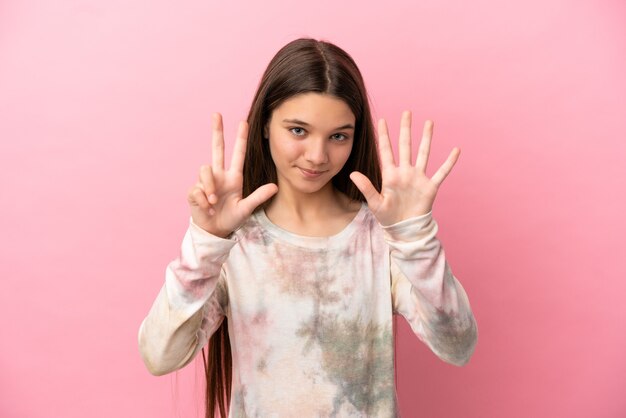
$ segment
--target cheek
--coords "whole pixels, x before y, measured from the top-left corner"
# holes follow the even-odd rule
[[[338,161],[340,161],[342,165],[347,161],[351,154],[352,150],[352,146],[344,146],[340,151]]]
[[[287,163],[293,160],[297,159],[300,151],[298,143],[287,138],[274,137],[270,142],[270,152],[275,164],[281,164]]]

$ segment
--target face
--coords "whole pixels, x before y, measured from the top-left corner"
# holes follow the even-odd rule
[[[265,136],[269,136],[270,151],[277,171],[279,191],[288,187],[297,192],[313,193],[332,186],[330,180],[341,170],[351,153],[354,138],[355,124],[355,117],[348,105],[338,97],[317,93],[305,93],[291,97],[274,110],[266,127]]]

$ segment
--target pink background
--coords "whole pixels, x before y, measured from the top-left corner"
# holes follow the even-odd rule
[[[480,328],[477,350],[469,364],[461,369],[438,360],[399,320],[398,361],[399,400],[403,417],[626,417],[626,264],[624,260],[626,145],[626,2],[605,0],[447,1],[384,1],[365,6],[363,2],[326,0],[305,3],[205,1],[102,1],[26,2],[0,1],[0,281],[0,416],[5,417],[199,417],[202,394],[201,358],[176,374],[155,378],[146,371],[137,351],[137,330],[163,282],[165,265],[176,255],[188,221],[186,194],[201,164],[210,161],[210,112],[223,112],[227,136],[232,139],[238,119],[244,118],[262,72],[272,55],[286,42],[303,35],[332,40],[352,54],[365,76],[376,117],[388,118],[392,135],[396,135],[401,110],[412,109],[418,131],[427,117],[436,122],[428,175],[432,175],[455,145],[463,150],[458,163],[441,188],[433,210],[449,262],[468,293]]]

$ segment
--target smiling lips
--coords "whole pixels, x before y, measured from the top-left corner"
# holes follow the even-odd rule
[[[327,171],[319,171],[306,169],[299,167],[298,167],[303,174],[306,178],[315,178],[319,177]]]

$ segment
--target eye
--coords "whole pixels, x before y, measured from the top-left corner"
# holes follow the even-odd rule
[[[342,142],[347,140],[349,138],[345,135],[340,133],[338,133],[331,136],[331,138],[335,141]]]
[[[305,131],[303,128],[299,127],[293,127],[288,130],[294,134],[294,135],[299,136],[303,136],[305,132]]]

